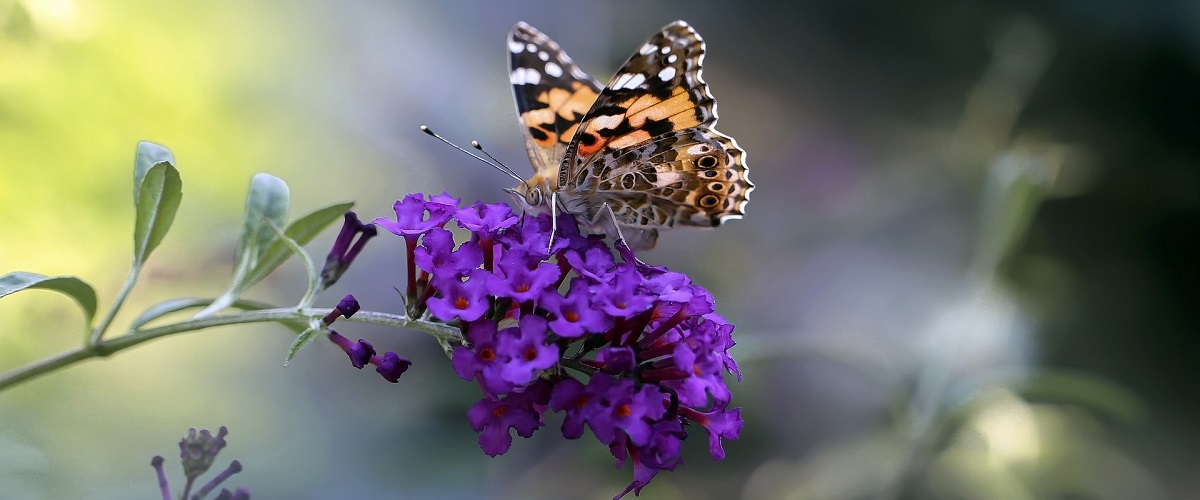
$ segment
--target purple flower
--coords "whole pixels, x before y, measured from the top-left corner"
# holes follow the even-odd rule
[[[497,204],[485,204],[480,201],[472,205],[458,210],[454,217],[459,226],[471,231],[489,240],[499,231],[516,225],[518,219],[509,205],[503,203]]]
[[[572,217],[559,217],[558,224],[558,231],[551,240],[551,221],[549,216],[544,215],[536,217],[524,217],[518,225],[514,227],[512,231],[505,231],[497,236],[497,241],[509,249],[523,249],[531,255],[540,258],[547,258],[573,245],[581,245],[583,240]]]
[[[650,277],[646,282],[646,288],[649,293],[657,296],[657,300],[669,302],[689,302],[693,297],[693,293],[689,278],[685,275],[681,273],[671,272],[663,272]]]
[[[582,436],[585,422],[592,407],[590,394],[582,383],[572,378],[564,378],[554,385],[550,402],[550,407],[555,411],[567,411],[562,428],[563,436],[569,439],[577,439]]]
[[[714,460],[724,459],[725,453],[720,439],[737,440],[743,424],[741,417],[741,408],[736,408],[727,412],[723,406],[710,412],[701,412],[687,407],[681,408],[681,415],[691,421],[699,424],[704,427],[708,434],[710,454]]]
[[[445,204],[441,202],[426,202],[421,194],[411,194],[396,202],[393,207],[396,214],[396,220],[394,221],[384,218],[376,218],[373,223],[397,235],[406,237],[423,235],[435,227],[440,227],[450,220],[455,212],[454,206]]]
[[[439,195],[431,195],[429,198],[429,202],[435,204],[443,205],[451,209],[456,209],[461,202],[460,199],[454,197],[445,192]]]
[[[434,316],[443,321],[450,321],[457,319],[467,322],[477,321],[487,312],[488,304],[487,290],[479,284],[484,281],[486,274],[483,270],[476,270],[471,273],[466,281],[461,281],[457,278],[438,282],[439,286],[439,296],[430,298],[427,302],[430,311]]]
[[[519,302],[529,301],[537,298],[558,280],[561,271],[556,265],[533,258],[524,250],[517,249],[506,252],[501,258],[497,265],[497,274],[487,276],[486,290],[489,294],[498,297],[507,297]]]
[[[618,468],[625,462],[626,453],[631,452],[634,466],[634,480],[613,500],[617,500],[633,490],[635,496],[662,470],[672,470],[683,461],[679,458],[680,446],[686,434],[677,420],[665,420],[654,423],[650,445],[641,447],[633,445],[625,438],[611,446],[610,450],[618,460]]]
[[[454,206],[446,203],[458,201],[445,194],[437,197],[437,201],[426,202],[421,194],[411,194],[396,202],[393,207],[397,217],[396,222],[383,218],[376,218],[373,223],[405,238],[408,285],[405,292],[411,298],[416,295],[417,281],[414,254],[419,238],[433,229],[441,227],[452,218],[456,210]]]
[[[480,433],[479,444],[485,453],[492,457],[505,453],[511,447],[512,441],[510,429],[514,430],[522,437],[529,438],[541,424],[540,413],[533,406],[530,400],[513,395],[502,400],[487,398],[478,401],[467,413],[468,420],[475,431]]]
[[[612,374],[631,373],[636,369],[636,363],[635,354],[632,348],[625,346],[619,347],[610,347],[599,350],[596,362],[602,366],[601,372]]]
[[[589,333],[600,333],[612,326],[612,318],[603,312],[591,307],[589,300],[591,292],[588,287],[588,282],[582,278],[573,278],[568,291],[564,297],[555,290],[545,290],[538,305],[544,308],[552,316],[549,326],[554,333],[565,338],[577,338]]]
[[[608,286],[600,287],[597,293],[600,308],[606,313],[614,317],[624,318],[628,319],[649,309],[653,304],[653,297],[641,293],[641,289],[644,279],[640,274],[631,268],[627,267],[616,272]]]
[[[422,238],[421,245],[416,248],[414,256],[415,262],[419,268],[436,276],[447,277],[462,277],[483,264],[483,251],[476,245],[464,243],[455,251],[454,246],[453,234],[449,231],[441,228],[434,228]]]
[[[463,346],[455,347],[451,361],[457,375],[464,380],[478,379],[483,387],[491,394],[503,394],[513,389],[514,385],[505,381],[503,377],[503,372],[509,359],[497,348],[499,340],[495,323],[483,321],[469,323],[465,338],[470,342],[470,348]]]
[[[413,363],[405,358],[399,356],[393,352],[388,352],[382,357],[376,356],[372,357],[371,362],[377,366],[376,371],[391,383],[397,383],[399,378]]]
[[[376,353],[373,347],[368,343],[361,339],[356,342],[352,342],[347,338],[341,335],[337,331],[329,330],[328,338],[345,351],[350,359],[353,366],[360,369],[364,367]]]
[[[321,273],[321,279],[320,288],[325,289],[333,285],[349,267],[368,241],[378,233],[374,225],[361,222],[353,211],[349,211],[344,214],[344,223],[328,255]],[[356,242],[352,241],[356,235],[361,235]]]
[[[651,436],[651,421],[659,418],[664,414],[663,395],[651,385],[642,385],[639,389],[632,380],[622,378],[611,385],[606,385],[605,390],[599,394],[600,404],[588,420],[589,424],[597,438],[603,443],[610,444],[617,440],[617,431],[623,432],[636,445],[646,444]],[[605,381],[607,377],[595,376],[592,381]]]
[[[340,316],[344,317],[348,319],[360,310],[360,305],[353,295],[346,295],[332,311],[323,318],[324,325],[330,325]]]
[[[504,367],[502,374],[504,380],[518,386],[526,384],[536,378],[541,371],[553,367],[559,360],[559,352],[557,346],[544,344],[547,334],[547,320],[535,315],[526,315],[520,319],[518,327],[505,329],[499,333],[500,341],[496,349],[510,360]]]
[[[616,267],[611,251],[602,241],[591,240],[583,252],[567,252],[565,256],[566,260],[577,273],[597,282],[608,281],[609,276]]]

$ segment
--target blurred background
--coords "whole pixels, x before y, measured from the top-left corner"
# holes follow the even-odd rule
[[[755,189],[746,218],[713,231],[675,230],[642,259],[687,273],[715,294],[720,312],[733,321],[744,382],[729,381],[747,422],[722,463],[709,460],[702,432],[694,431],[680,469],[657,476],[643,498],[849,499],[862,498],[1200,498],[1200,314],[1198,310],[1200,232],[1200,4],[1193,2],[694,2],[418,2],[0,0],[0,270],[79,275],[94,284],[106,308],[128,274],[132,214],[130,174],[136,142],[149,139],[173,149],[184,181],[184,200],[172,232],[156,253],[115,327],[166,297],[218,295],[227,281],[250,177],[267,171],[290,183],[293,215],[351,199],[365,218],[388,215],[393,201],[407,193],[448,191],[469,200],[502,201],[510,179],[418,133],[422,122],[461,144],[475,138],[521,173],[528,170],[508,84],[504,38],[511,24],[524,19],[557,40],[583,68],[604,82],[647,37],[675,18],[691,22],[709,43],[704,75],[720,103],[720,128],[746,149]],[[257,498],[609,498],[631,479],[590,435],[577,442],[561,439],[558,419],[496,460],[482,454],[464,415],[478,389],[457,378],[434,342],[419,333],[345,325],[342,333],[409,356],[416,363],[397,386],[352,368],[334,346],[316,341],[286,368],[281,364],[292,334],[278,326],[227,328],[172,337],[34,380],[0,393],[0,499],[156,498],[150,456],[164,455],[178,489],[178,441],[189,427],[231,429],[219,466],[239,458],[247,468],[227,485],[249,487]],[[79,345],[82,319],[69,298],[27,291],[0,300],[0,371]],[[368,310],[400,311],[393,286],[403,283],[402,242],[382,235],[321,303],[331,306],[352,291]],[[249,295],[288,305],[303,293],[302,269],[293,261]],[[337,230],[330,230],[308,247],[322,257]]]

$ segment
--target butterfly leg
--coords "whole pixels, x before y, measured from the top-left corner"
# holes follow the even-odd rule
[[[635,249],[624,236],[617,218],[614,211],[608,202],[604,202],[601,207],[603,212],[607,212],[610,221],[617,234],[617,240],[622,243],[628,248]],[[634,257],[638,264],[646,265],[646,263],[642,261],[635,256]],[[597,220],[603,215],[597,214]],[[594,222],[599,222],[598,220]]]
[[[552,228],[547,250],[548,255],[552,251],[555,235],[557,231],[557,192],[552,190],[550,202],[551,212]]]

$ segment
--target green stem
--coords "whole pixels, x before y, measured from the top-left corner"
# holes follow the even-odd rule
[[[102,342],[102,337],[104,333],[108,328],[131,291],[137,280],[140,269],[136,262],[126,281],[106,315],[96,326],[91,332],[87,344],[89,346],[99,346]]]
[[[92,358],[103,357],[160,337],[220,326],[246,323],[304,321],[327,314],[329,309],[306,308],[298,311],[294,308],[275,308],[200,318],[148,329],[131,331],[120,337],[106,341],[98,341],[92,346],[73,349],[10,371],[0,376],[0,391],[19,383]],[[350,321],[410,329],[429,334],[440,340],[461,341],[461,335],[457,327],[421,320],[411,320],[402,315],[381,312],[361,311],[352,317]]]

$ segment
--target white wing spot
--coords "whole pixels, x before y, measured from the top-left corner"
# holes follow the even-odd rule
[[[667,57],[667,63],[670,64],[674,64],[678,59],[677,55],[673,54],[672,54]]]
[[[538,56],[540,60],[544,61],[548,61],[549,57],[548,53],[544,51],[540,52],[539,52]]]
[[[557,64],[553,62],[547,62],[545,65],[545,73],[550,76],[556,78],[562,76],[563,72],[561,67]]]
[[[617,78],[617,80],[613,82],[612,87],[616,89],[635,89],[644,83],[645,79],[644,75],[635,73],[626,73]]]
[[[665,81],[669,81],[675,76],[676,72],[675,68],[669,66],[662,69],[657,75],[660,80]]]
[[[591,118],[591,125],[599,129],[612,129],[617,127],[623,121],[623,116],[619,115],[599,115]]]
[[[509,51],[515,54],[520,53],[525,49],[525,45],[518,41],[514,40],[510,40],[508,44]]]
[[[532,53],[537,52],[537,46],[532,43],[528,43],[530,44],[527,44],[526,49],[527,51]]]
[[[540,83],[541,73],[532,68],[517,68],[510,74],[510,81],[513,85],[532,84],[536,84]]]
[[[658,47],[649,43],[645,43],[639,50],[639,55],[647,55],[652,53],[658,49]]]
[[[664,46],[660,48],[660,53],[664,55],[670,53],[671,49],[669,46]]]

